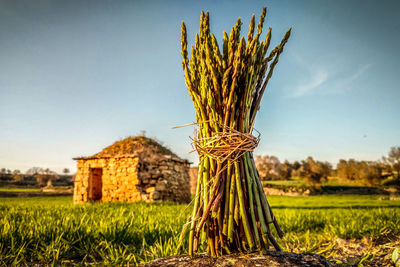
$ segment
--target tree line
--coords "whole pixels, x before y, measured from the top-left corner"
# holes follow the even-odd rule
[[[370,185],[380,184],[385,179],[391,177],[399,179],[400,169],[400,147],[392,147],[387,155],[376,161],[358,161],[354,159],[340,159],[335,169],[329,162],[324,162],[316,160],[309,156],[305,160],[290,162],[286,160],[282,163],[276,156],[270,155],[256,156],[255,161],[261,179],[266,180],[287,180],[293,177],[300,177],[310,184],[318,184],[326,181],[329,176],[334,176],[344,181],[355,181]]]
[[[24,173],[17,169],[12,171],[9,169],[4,168],[0,168],[0,182],[3,184],[9,184],[11,183],[17,185],[38,185],[41,187],[47,186],[51,186],[55,181],[61,184],[67,185],[72,184],[73,177],[70,173],[70,171],[67,167],[63,169],[63,174],[61,175],[54,171],[48,168],[32,167]]]

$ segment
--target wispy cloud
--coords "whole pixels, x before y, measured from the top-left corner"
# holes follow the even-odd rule
[[[334,60],[330,60],[330,64],[326,64],[326,61],[319,64],[309,64],[300,57],[295,57],[300,69],[303,69],[302,78],[307,77],[309,78],[296,81],[295,80],[289,97],[300,97],[314,92],[323,88],[328,93],[339,93],[345,91],[353,82],[357,80],[365,74],[373,64],[371,63],[363,64],[349,71],[351,65],[347,65],[343,62],[339,62]]]
[[[346,78],[345,77],[342,81],[338,82],[337,87],[343,87],[347,85],[361,77],[373,64],[372,63],[368,63],[368,64],[361,65],[354,73]]]
[[[310,81],[304,84],[299,84],[294,91],[294,93],[290,96],[295,97],[299,97],[304,95],[317,88],[325,82],[328,78],[328,74],[326,71],[320,70],[319,70],[312,76]]]

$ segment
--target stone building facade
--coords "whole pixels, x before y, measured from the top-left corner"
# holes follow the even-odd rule
[[[75,158],[77,161],[77,172],[74,184],[74,203],[79,203],[91,201],[109,202],[120,201],[126,201],[130,202],[139,201],[173,201],[183,203],[190,201],[190,187],[189,168],[190,164],[187,160],[181,159],[168,149],[162,146],[154,140],[143,136],[137,137],[129,137],[123,140],[117,142],[98,153],[92,156]]]

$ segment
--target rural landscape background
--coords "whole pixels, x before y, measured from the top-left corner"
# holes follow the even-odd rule
[[[285,235],[278,241],[284,250],[299,253],[317,253],[326,257],[332,264],[342,266],[400,266],[400,129],[399,80],[400,4],[396,1],[323,1],[206,1],[201,3],[192,1],[151,2],[133,1],[42,1],[0,1],[0,123],[0,265],[71,265],[76,264],[135,265],[166,256],[187,253],[187,236],[181,236],[182,226],[186,223],[194,205],[169,202],[128,202],[74,204],[72,198],[76,168],[75,157],[93,155],[106,146],[122,138],[135,135],[151,137],[181,157],[192,161],[190,172],[192,198],[195,191],[198,159],[191,146],[189,136],[193,136],[194,127],[171,128],[195,121],[195,115],[185,85],[180,60],[179,48],[180,22],[184,20],[188,26],[189,44],[193,44],[201,10],[210,11],[211,29],[220,41],[224,29],[229,29],[239,16],[247,26],[253,12],[258,16],[264,6],[269,6],[265,25],[273,27],[273,43],[278,42],[287,28],[292,27],[292,35],[278,64],[261,106],[255,127],[261,134],[261,142],[254,152],[256,165],[271,207]]]

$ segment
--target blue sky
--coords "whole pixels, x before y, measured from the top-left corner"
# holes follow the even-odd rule
[[[400,72],[400,1],[115,1],[0,1],[0,167],[25,170],[33,166],[48,167],[60,172],[64,167],[76,169],[72,157],[94,154],[118,139],[145,131],[147,136],[155,137],[181,156],[196,162],[196,154],[187,154],[191,149],[189,137],[193,132],[193,127],[170,129],[174,126],[195,121],[193,106],[185,88],[179,51],[180,23],[186,21],[190,43],[198,29],[200,10],[210,11],[211,31],[221,40],[223,30],[230,30],[239,15],[244,23],[243,28],[247,34],[248,22],[254,12],[258,17],[264,5],[268,7],[266,26],[272,26],[272,44],[277,44],[287,29],[292,26],[292,35],[270,82],[257,118],[256,127],[262,134],[260,144],[254,153],[276,155],[282,160],[300,160],[309,156],[334,163],[340,158],[375,160],[387,154],[391,146],[400,146],[400,92],[399,88]]]

